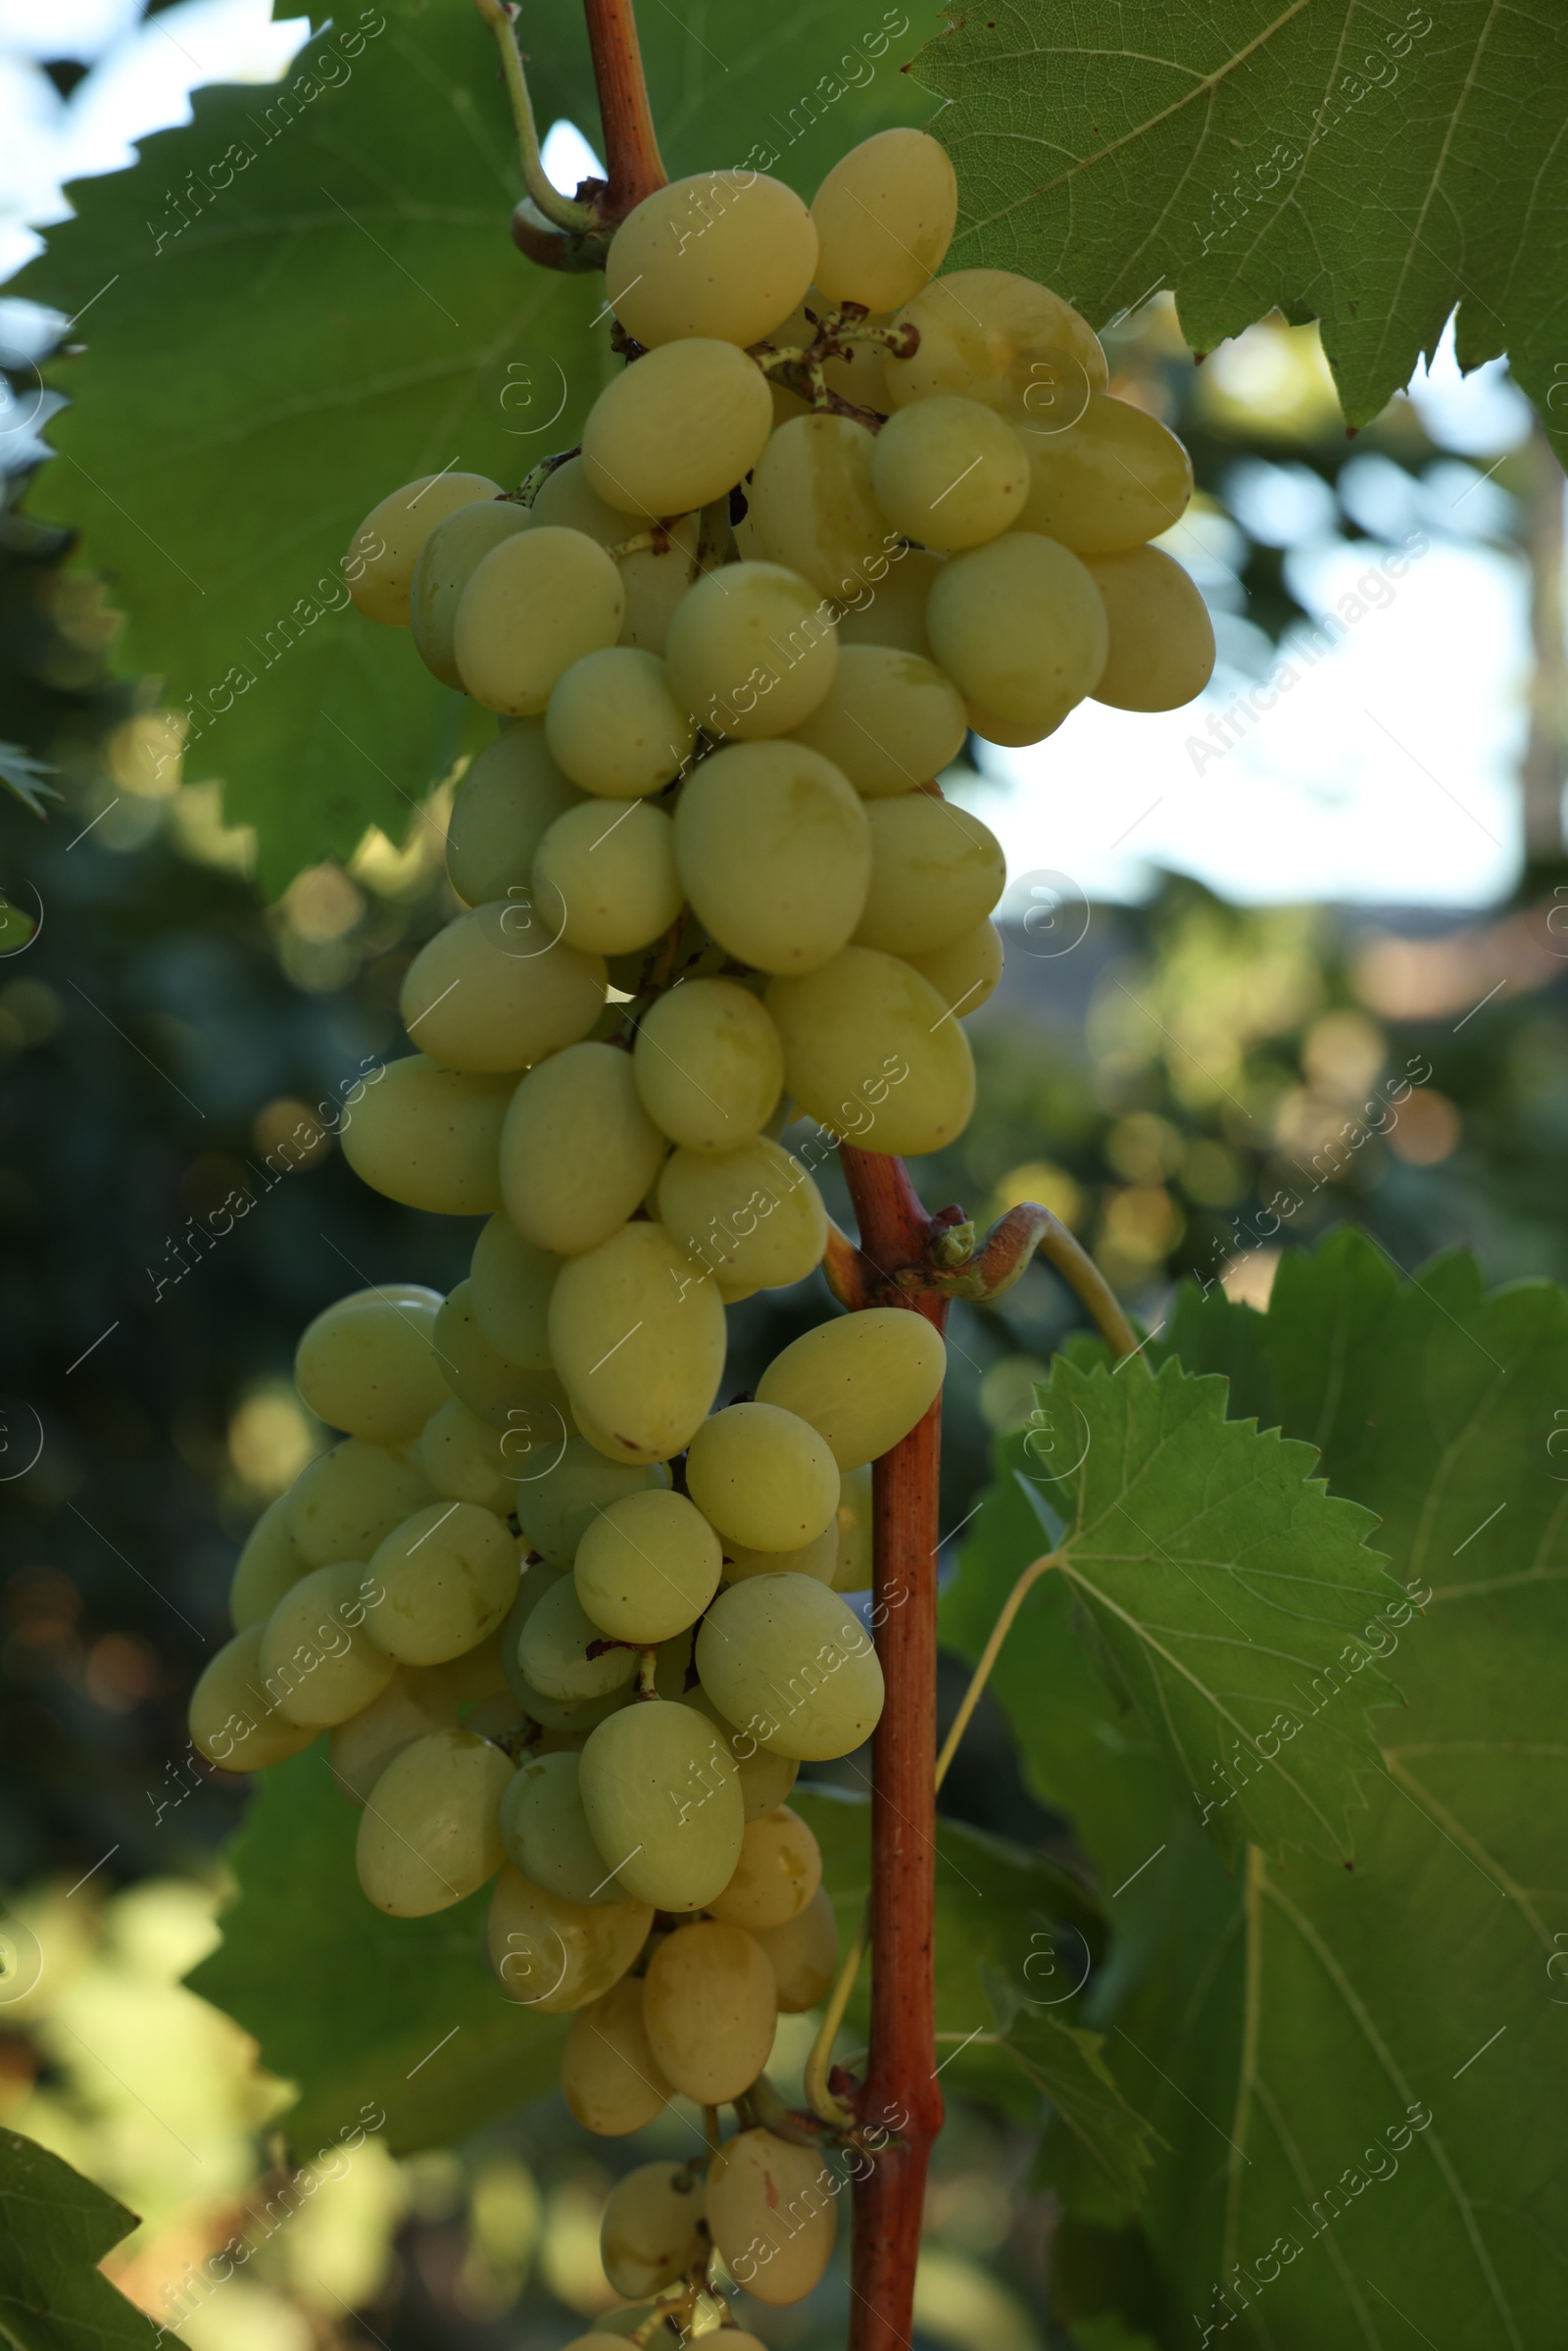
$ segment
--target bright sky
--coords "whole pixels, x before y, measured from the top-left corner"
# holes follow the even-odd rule
[[[1387,546],[1344,540],[1331,497],[1303,469],[1255,462],[1231,490],[1249,529],[1290,549],[1286,563],[1294,590],[1314,615],[1344,613],[1314,663],[1289,639],[1277,656],[1247,621],[1226,613],[1230,523],[1207,514],[1166,540],[1221,610],[1222,668],[1200,703],[1165,716],[1135,716],[1085,703],[1046,744],[1019,752],[987,751],[985,778],[963,795],[1003,838],[1012,877],[1009,911],[1028,902],[1043,873],[1062,877],[1090,898],[1140,898],[1161,863],[1193,873],[1234,900],[1484,905],[1508,892],[1523,860],[1516,776],[1529,676],[1525,579],[1518,562],[1488,545],[1500,498],[1485,469],[1528,433],[1529,410],[1498,363],[1461,379],[1448,340],[1409,388],[1431,436],[1452,454],[1415,485],[1387,460],[1367,455],[1348,474],[1353,518]],[[268,0],[188,0],[140,24],[140,0],[0,0],[0,280],[39,249],[39,230],[69,215],[62,182],[129,165],[138,136],[188,119],[188,91],[204,81],[275,79],[305,35],[306,20],[272,25]],[[546,166],[564,188],[596,166],[583,138],[562,123],[547,142]],[[60,98],[41,64],[70,55],[92,63],[69,100]],[[1429,543],[1396,578],[1388,556],[1414,531]],[[25,325],[0,298],[0,340]],[[1262,710],[1236,702],[1261,685]],[[1229,361],[1246,366],[1245,337]]]

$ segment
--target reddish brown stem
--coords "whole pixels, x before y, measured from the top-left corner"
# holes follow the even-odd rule
[[[585,0],[585,13],[604,135],[608,189],[598,208],[606,224],[613,226],[667,178],[661,157],[643,70],[632,0]]]

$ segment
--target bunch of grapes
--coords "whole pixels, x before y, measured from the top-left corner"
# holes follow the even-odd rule
[[[1004,863],[995,837],[933,782],[971,731],[1006,745],[1041,740],[1087,695],[1135,710],[1175,707],[1207,679],[1213,635],[1186,572],[1148,542],[1177,519],[1192,490],[1186,452],[1154,418],[1108,394],[1102,347],[1073,308],[1024,276],[978,269],[936,277],[956,219],[952,164],[925,133],[895,129],[855,148],[807,205],[768,176],[717,171],[664,186],[631,213],[608,252],[608,290],[626,366],[593,405],[580,444],[518,493],[453,471],[412,482],[375,508],[350,549],[355,602],[502,723],[456,792],[447,863],[463,911],[412,962],[400,1005],[415,1050],[363,1095],[343,1145],[361,1178],[399,1202],[484,1222],[467,1278],[445,1298],[416,1285],[360,1292],[327,1308],[301,1338],[295,1378],[308,1407],[342,1436],[261,1519],[235,1570],[231,1640],[196,1688],[192,1738],[223,1769],[264,1768],[330,1731],[330,1769],[362,1813],[357,1867],[367,1897],[395,1918],[436,1913],[491,1882],[489,1957],[506,1992],[542,2013],[573,2015],[562,2060],[566,2102],[591,2131],[634,2132],[678,2092],[707,2110],[708,2160],[636,2170],[609,2200],[603,2251],[612,2285],[691,2317],[713,2250],[760,2299],[793,2302],[816,2283],[834,2241],[834,2201],[808,2119],[788,2117],[763,2075],[779,2015],[819,2004],[835,1976],[838,1941],[812,1833],[785,1803],[803,1760],[842,1757],[871,1735],[884,1700],[877,1651],[850,1595],[870,1586],[870,1469],[930,1408],[944,1377],[943,1341],[918,1313],[886,1306],[827,1320],[782,1350],[754,1394],[722,1404],[727,1303],[804,1279],[823,1258],[828,1219],[811,1173],[777,1138],[798,1113],[872,1151],[925,1153],[953,1141],[971,1114],[975,1073],[961,1022],[996,987]]]

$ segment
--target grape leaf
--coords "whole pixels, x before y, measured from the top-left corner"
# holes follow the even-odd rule
[[[12,2351],[115,2351],[116,2346],[150,2351],[157,2339],[151,2322],[99,2273],[98,2262],[137,2225],[136,2217],[48,2150],[12,2131],[0,2129],[0,2343]]]
[[[1498,8],[1487,0],[1213,0],[1213,5],[1007,0],[957,15],[911,70],[950,105],[933,125],[954,153],[963,204],[950,264],[1016,269],[1054,284],[1101,323],[1163,287],[1174,288],[1187,340],[1203,352],[1277,307],[1295,323],[1317,318],[1349,424],[1367,423],[1436,346],[1456,304],[1459,358],[1466,367],[1504,351],[1561,450],[1568,422],[1568,188],[1558,131],[1568,103],[1568,19],[1561,11]]]

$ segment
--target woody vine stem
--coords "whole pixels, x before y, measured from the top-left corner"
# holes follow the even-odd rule
[[[869,1928],[854,1940],[808,2081],[822,2125],[880,2150],[855,2182],[850,2351],[902,2351],[911,2338],[913,2289],[929,2153],[943,2122],[934,2028],[937,1592],[941,1396],[916,1427],[874,1466],[874,1628],[887,1697],[873,1742]],[[893,1304],[923,1315],[941,1332],[952,1298],[993,1299],[1020,1276],[1037,1249],[1064,1276],[1118,1356],[1138,1344],[1108,1286],[1069,1232],[1045,1207],[1025,1202],[1002,1219],[981,1244],[959,1207],[927,1213],[901,1159],[839,1143],[840,1158],[858,1227],[857,1243],[831,1229],[823,1269],[832,1292],[849,1311]],[[475,0],[496,36],[517,128],[525,196],[514,215],[512,235],[523,254],[541,266],[576,271],[601,268],[615,226],[665,179],[645,83],[631,0],[583,0],[603,125],[608,177],[564,196],[546,179],[514,29],[514,10],[502,0]],[[868,1941],[871,1963],[871,2032],[863,2080],[831,2067],[831,2042]],[[997,1628],[941,1760],[944,1771],[1018,1603],[1046,1561],[1027,1571]]]

